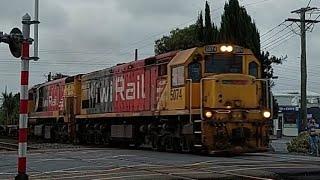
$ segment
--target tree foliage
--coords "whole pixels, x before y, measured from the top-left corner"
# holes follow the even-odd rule
[[[5,116],[3,111],[1,106],[0,109],[0,125],[4,124]]]
[[[172,30],[168,36],[164,36],[161,38],[155,41],[155,53],[158,54],[165,53],[171,51],[177,50],[186,49],[198,46],[202,46],[208,44],[212,44],[217,43],[218,37],[218,29],[211,20],[211,16],[209,4],[206,2],[205,14],[205,18],[203,21],[203,17],[202,10],[198,15],[196,23],[191,25],[188,27],[181,29],[178,28],[174,30]]]
[[[238,0],[229,0],[229,3],[226,3],[224,7],[224,12],[221,17],[220,40],[224,42],[235,44],[251,49],[255,55],[260,55],[260,35],[256,27],[255,23],[254,23],[244,7],[240,7]]]
[[[171,31],[169,36],[165,36],[155,42],[155,53],[158,54],[181,49],[186,49],[194,47],[200,45],[200,40],[199,42],[197,35],[196,37],[197,31],[196,25],[190,25],[190,26],[182,29],[176,29]]]
[[[198,16],[198,18],[196,23],[196,27],[197,39],[200,43],[199,42],[200,46],[204,41],[204,37],[205,37],[204,33],[204,29],[203,18],[202,11],[201,11]]]
[[[155,53],[158,54],[164,53],[175,50],[186,49],[193,47],[219,43],[229,43],[239,45],[252,50],[255,55],[260,61],[263,67],[262,74],[262,78],[271,78],[273,75],[273,71],[272,64],[280,64],[285,59],[271,56],[269,52],[261,52],[260,41],[260,35],[255,23],[248,14],[245,8],[240,6],[238,0],[229,0],[224,7],[224,11],[221,17],[221,22],[220,29],[217,28],[211,19],[210,7],[207,0],[205,6],[205,19],[203,20],[202,10],[198,15],[196,23],[185,28],[181,29],[176,29],[170,32],[169,36],[165,36],[155,41]]]
[[[3,94],[2,92],[3,101],[0,109],[1,113],[0,118],[2,118],[3,123],[6,124],[15,124],[18,122],[19,116],[19,101],[20,97],[19,93],[13,95],[13,93],[9,92],[11,93],[4,92]]]
[[[261,62],[263,71],[260,73],[262,73],[262,77],[265,78],[269,79],[273,77],[273,69],[272,64],[282,64],[282,62],[288,57],[282,57],[278,58],[274,56],[270,55],[270,53],[268,52],[261,52],[258,58],[260,61]]]
[[[213,27],[211,19],[211,14],[209,5],[207,1],[206,0],[205,9],[205,20],[204,35],[205,39],[204,37],[204,42],[205,44],[209,44],[213,42],[214,40]]]

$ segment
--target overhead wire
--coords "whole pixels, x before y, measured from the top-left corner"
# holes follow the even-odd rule
[[[282,35],[282,37],[274,41],[272,41],[266,44],[261,48],[263,49],[267,49],[277,44],[283,42],[281,41],[285,40],[291,36],[295,35],[290,31]]]
[[[260,36],[261,37],[263,37],[268,34],[272,32],[279,27],[285,23],[285,21],[282,22],[276,26],[272,28]]]
[[[318,15],[315,20],[319,20],[318,19],[320,16],[320,15]]]
[[[263,3],[267,1],[271,1],[269,0],[262,0],[260,1],[259,1],[251,3],[246,4],[243,6],[248,6],[258,4]]]
[[[299,27],[294,27],[296,28],[293,28],[289,31],[284,34],[280,34],[280,37],[275,36],[276,38],[272,41],[264,45],[264,46],[261,48],[266,50],[269,49],[273,49],[288,41],[289,40],[294,37],[295,31],[299,29]],[[292,27],[292,24],[291,24],[287,27]]]
[[[291,80],[294,82],[300,82],[300,79],[296,79],[285,76],[281,76],[282,79]],[[318,81],[307,79],[307,82],[312,83],[318,85],[320,85],[320,83]]]
[[[288,67],[293,67],[291,68],[299,67],[300,63],[301,62],[297,62],[291,61],[290,64],[285,64],[287,68]],[[311,65],[313,66],[309,65],[311,67],[308,67],[308,69],[318,71],[320,67],[320,65],[313,64]],[[280,64],[279,66],[281,66]]]
[[[276,43],[262,49],[268,50],[269,50],[269,51],[274,49],[280,46],[281,45],[294,37],[294,34],[293,33],[283,39],[281,40]]]
[[[309,0],[309,1],[306,7],[310,7],[309,6],[312,0]]]
[[[66,62],[52,63],[50,64],[49,62],[49,65],[71,65],[75,63],[77,63],[78,66],[79,64],[86,65],[92,65],[92,63],[86,63],[80,62],[80,64],[77,60],[77,62]],[[164,32],[160,33],[158,33],[156,34],[139,41],[131,44],[133,45],[138,44],[148,39],[158,35],[164,34]],[[76,53],[83,54],[87,54],[90,52],[84,52],[66,51],[64,50],[61,52],[58,53],[63,53],[76,54]],[[249,6],[251,5],[260,3],[268,1],[269,0],[262,0],[264,1],[260,1],[252,3],[247,4],[244,6]],[[45,50],[43,52],[49,53],[53,53],[54,54],[59,52],[55,51],[56,52],[49,50]],[[102,64],[94,63],[97,65],[111,65],[107,63],[103,63]],[[270,31],[270,30],[266,33],[261,36],[264,36],[269,33],[269,32],[273,31],[273,29]],[[196,19],[195,18],[191,20],[187,22],[187,23],[192,21]],[[218,8],[214,10],[221,9],[219,8]],[[96,52],[92,52],[95,53],[96,55]],[[104,54],[106,53],[101,53]],[[221,8],[223,8],[222,6]],[[184,24],[186,24],[185,22]],[[146,44],[145,46],[147,46]]]
[[[96,51],[100,51],[96,49],[93,51],[89,51],[85,50],[79,51],[69,51],[64,49],[62,50],[46,50],[40,50],[40,52],[47,54],[62,54],[66,55],[67,54],[71,55],[80,54],[100,54]],[[167,31],[159,33],[158,33],[148,36],[145,38],[141,40],[132,43],[128,46],[132,45],[135,45],[145,41],[156,36],[165,34]],[[252,3],[245,4],[244,6],[249,6],[254,4],[258,4],[270,0],[262,0],[264,1],[259,1]],[[196,18],[192,18],[192,19],[185,22],[176,26],[177,27],[187,24],[195,20],[196,20]],[[104,55],[115,53],[112,50],[108,52],[103,52],[102,51],[101,56]],[[132,53],[130,52],[123,52],[116,55],[120,56]],[[216,10],[222,9],[224,6],[223,4],[221,7],[214,9],[213,10],[215,14]],[[150,43],[149,43],[139,48],[144,48],[148,46]],[[128,47],[123,50],[126,50],[130,48],[131,47]],[[100,56],[97,57],[92,59],[100,58]],[[102,49],[100,50],[105,50],[103,49]],[[75,63],[77,63],[76,61]],[[153,41],[152,43],[153,44]]]
[[[300,68],[298,69],[292,68],[288,68],[284,66],[282,67],[280,68],[282,69],[278,69],[280,70],[276,72],[279,73],[277,72],[282,73],[282,75],[285,70],[286,72],[284,73],[290,72],[294,72],[292,73],[296,74],[300,72]],[[309,77],[318,78],[320,74],[318,72],[312,71],[313,72],[309,71],[308,74]]]
[[[281,36],[281,34],[279,33],[281,33],[290,27],[293,23],[293,22],[289,25],[285,25],[286,27],[278,31],[273,35],[272,35],[268,38],[262,41],[261,40],[261,44],[262,44],[272,39],[273,38],[278,37],[276,36]]]
[[[58,53],[58,52],[62,54],[78,54],[76,53],[85,54],[83,53],[90,54],[97,54],[97,52],[95,51],[105,50],[105,48],[101,49],[94,49],[96,50],[89,52],[91,51],[86,50],[74,51],[70,51],[63,49],[54,50],[50,50],[40,49],[39,52],[46,53]],[[129,44],[129,47],[124,48],[127,49],[131,46],[134,45],[135,45],[150,39],[154,37],[168,33],[168,31],[163,31],[165,32],[162,32],[150,35],[145,38],[142,39]],[[261,0],[263,1],[259,1],[251,3],[244,4],[243,6],[248,6],[256,4],[258,4],[271,0]],[[177,27],[185,25],[197,19],[198,18],[193,18],[183,23],[177,25],[174,27]],[[214,9],[213,8],[213,13],[216,13],[216,10],[223,9],[224,7],[224,5],[221,6],[221,7]],[[104,54],[107,52],[103,52],[100,54]]]

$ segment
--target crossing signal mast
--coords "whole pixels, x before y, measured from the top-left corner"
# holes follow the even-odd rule
[[[301,116],[303,128],[305,128],[307,124],[307,89],[307,73],[306,52],[306,33],[312,25],[313,25],[320,22],[320,21],[308,19],[306,21],[306,13],[311,11],[311,13],[310,18],[311,16],[313,11],[315,11],[319,9],[314,7],[309,7],[311,1],[309,1],[308,6],[297,10],[292,11],[291,13],[294,13],[300,15],[300,19],[289,18],[285,20],[288,21],[297,23],[300,28],[301,46],[301,97]]]
[[[15,179],[18,180],[27,180],[28,176],[26,172],[27,162],[26,156],[27,152],[27,138],[28,116],[28,94],[29,72],[29,60],[38,60],[38,24],[40,23],[38,19],[39,11],[39,0],[35,0],[35,16],[33,22],[29,14],[24,15],[22,18],[22,31],[18,28],[13,28],[9,34],[7,34],[0,32],[0,43],[2,42],[8,44],[12,55],[16,58],[21,58],[21,79],[20,86],[21,84],[20,99],[20,105],[19,128],[19,133],[18,164],[18,173]],[[30,57],[29,53],[32,42],[34,42],[34,56]],[[33,23],[34,27],[34,39],[30,38],[30,27]]]

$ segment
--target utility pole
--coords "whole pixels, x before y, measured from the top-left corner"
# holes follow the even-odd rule
[[[306,15],[306,12],[312,11],[317,9],[318,8],[305,7],[300,9],[292,11],[291,13],[299,14],[300,15],[300,19],[296,19],[290,18],[286,19],[286,21],[292,21],[290,22],[300,23],[300,27],[301,45],[301,62],[300,66],[301,70],[301,103],[300,101],[301,107],[301,113],[302,127],[304,130],[307,124],[307,73],[306,52],[306,32],[309,28],[306,28],[307,23],[310,24],[316,23],[320,22],[320,21],[314,20],[307,20],[305,19]]]
[[[139,60],[138,59],[138,49],[135,49],[135,61]]]

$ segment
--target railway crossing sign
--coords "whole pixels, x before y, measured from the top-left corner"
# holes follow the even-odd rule
[[[8,34],[2,34],[4,33],[0,32],[0,43],[3,42],[9,45],[9,48],[12,55],[16,58],[20,58],[21,56],[22,41],[23,37],[21,30],[18,28],[13,28],[8,36]]]
[[[22,33],[19,28],[13,28],[10,33],[11,38],[10,39],[9,45],[10,51],[13,56],[17,58],[20,58],[21,56],[22,41],[23,35],[22,37]]]

